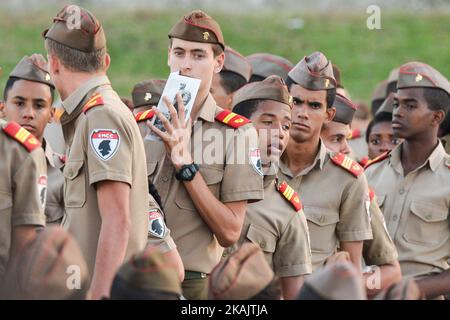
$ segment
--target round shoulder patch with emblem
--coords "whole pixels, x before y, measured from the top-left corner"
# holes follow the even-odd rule
[[[105,161],[110,159],[115,154],[119,147],[120,141],[120,136],[117,130],[107,129],[94,129],[90,136],[90,143],[92,148],[95,153],[100,159]]]
[[[249,152],[249,160],[256,172],[262,176],[263,176],[262,166],[261,162],[260,153],[260,149],[258,148],[251,148]]]
[[[149,218],[148,231],[149,236],[154,236],[159,238],[163,238],[166,232],[166,227],[163,216],[161,212],[158,208],[153,208],[155,209],[150,209],[148,214]]]

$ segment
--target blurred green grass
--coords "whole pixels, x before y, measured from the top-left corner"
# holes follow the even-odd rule
[[[359,14],[312,15],[295,12],[283,15],[274,12],[254,13],[234,15],[222,13],[207,12],[218,20],[221,25],[226,43],[246,55],[258,52],[269,52],[284,56],[296,64],[303,56],[317,50],[323,51],[335,63],[341,68],[343,85],[349,90],[353,100],[369,102],[372,91],[377,83],[387,77],[391,69],[407,61],[419,60],[430,64],[450,78],[450,15],[440,13],[416,16],[399,13],[390,13],[382,14],[382,30],[369,30],[366,26],[367,15],[363,13]],[[169,71],[167,65],[167,32],[184,12],[152,11],[130,11],[124,12],[93,9],[93,13],[97,15],[102,22],[107,36],[109,52],[112,58],[112,64],[108,72],[114,87],[122,96],[129,96],[134,84],[144,79],[159,77],[166,77]],[[22,56],[36,52],[45,53],[41,36],[41,31],[50,25],[51,19],[58,10],[23,15],[15,15],[0,13],[0,64],[3,68],[3,75],[0,79],[2,89],[7,75]],[[303,28],[294,30],[287,28],[289,19],[299,17],[304,20]]]

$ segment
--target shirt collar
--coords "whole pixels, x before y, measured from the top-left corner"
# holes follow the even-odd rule
[[[199,118],[209,122],[214,122],[215,120],[217,105],[211,94],[209,93],[200,110],[197,116],[196,120]]]
[[[430,168],[434,173],[444,158],[446,153],[444,147],[439,139],[438,144],[425,162],[421,167],[428,164]],[[390,162],[395,169],[400,172],[403,172],[403,169],[401,161],[401,148],[402,144],[400,144],[391,151],[390,156]]]
[[[98,76],[94,77],[86,82],[78,88],[63,101],[62,100],[62,105],[65,111],[70,115],[77,107],[86,95],[92,88],[103,85],[110,84],[109,78],[105,75],[101,75],[103,76]]]

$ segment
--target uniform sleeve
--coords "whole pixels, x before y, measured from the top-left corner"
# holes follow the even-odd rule
[[[12,226],[29,225],[34,225],[45,226],[45,217],[44,210],[46,201],[47,185],[47,177],[45,156],[42,149],[38,148],[29,154],[20,165],[13,178],[13,204]]]
[[[295,214],[288,223],[279,240],[277,246],[273,259],[274,272],[280,277],[298,276],[312,273],[311,252],[307,222],[303,210],[300,212]]]
[[[370,205],[368,184],[365,175],[363,173],[355,179],[344,192],[340,208],[340,220],[337,225],[336,229],[336,233],[340,241],[359,241],[373,238],[369,218],[370,214],[369,207]]]
[[[263,199],[263,175],[261,169],[261,163],[258,145],[258,138],[257,133],[252,125],[246,125],[245,127],[237,129],[233,138],[228,141],[225,167],[223,180],[221,186],[220,200],[223,202],[229,202],[247,200],[259,200]]]
[[[132,162],[133,149],[132,134],[128,127],[130,125],[107,106],[101,106],[90,110],[87,114],[87,140],[88,146],[86,146],[88,163],[88,172],[90,185],[100,181],[109,180],[123,182],[132,185]]]
[[[149,193],[149,210],[148,239],[147,244],[152,245],[158,247],[161,252],[165,253],[172,250],[176,248],[176,246],[170,234],[171,233],[165,222],[164,215],[161,209],[156,202],[153,197]]]
[[[367,265],[381,265],[391,263],[397,259],[398,259],[398,254],[395,246],[387,231],[382,213],[376,202],[376,197],[371,202],[370,210],[371,214],[371,225],[372,227],[373,239],[364,241],[363,250],[363,257]]]

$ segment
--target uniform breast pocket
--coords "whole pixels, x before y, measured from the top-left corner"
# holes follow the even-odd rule
[[[449,209],[444,206],[438,206],[423,202],[416,201],[412,201],[410,208],[410,213],[407,220],[403,237],[407,242],[425,246],[435,246],[445,242],[449,238],[450,228],[448,220]]]
[[[199,171],[208,187],[217,199],[220,199],[220,183],[223,178],[223,168],[214,166],[205,166],[201,165]],[[191,210],[196,210],[194,205],[186,189],[181,185],[177,192],[175,199],[176,205],[182,209]]]
[[[85,163],[82,161],[71,161],[66,164],[63,172],[65,179],[64,196],[65,206],[69,208],[82,208],[86,201],[86,175],[85,171],[83,167]]]
[[[308,226],[310,234],[311,246],[311,252],[324,252],[328,253],[335,249],[336,243],[336,238],[335,234],[336,230],[336,225],[339,221],[339,213],[327,208],[323,208],[310,206],[305,206],[304,211],[308,222]]]
[[[270,232],[260,227],[250,223],[246,236],[248,240],[257,245],[266,253],[273,254],[276,248],[277,240],[276,236]]]

